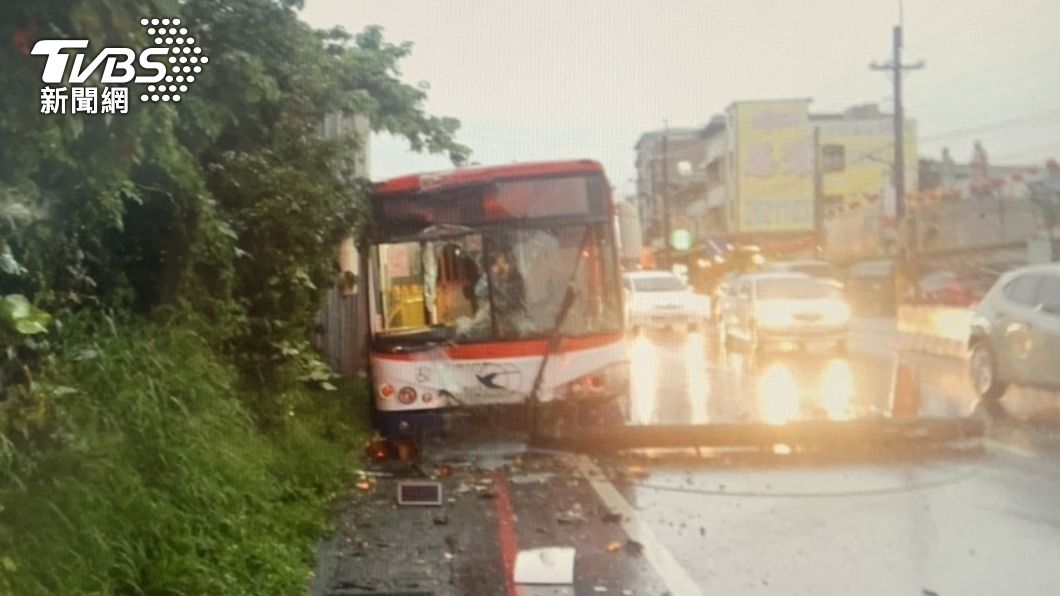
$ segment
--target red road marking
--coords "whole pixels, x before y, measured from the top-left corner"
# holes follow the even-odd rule
[[[498,540],[505,574],[506,596],[515,596],[519,595],[514,582],[514,566],[519,547],[517,535],[515,529],[514,515],[507,481],[503,471],[497,470],[492,475],[494,488],[496,495],[494,499],[497,521]]]

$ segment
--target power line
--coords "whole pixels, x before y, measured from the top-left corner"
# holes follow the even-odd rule
[[[1017,125],[1043,121],[1060,116],[1060,109],[1050,111],[1030,116],[1008,119],[961,129],[954,129],[917,138],[918,144],[961,137],[969,135]],[[861,153],[851,159],[847,160],[847,163],[856,163],[893,148],[893,140],[876,148]]]
[[[919,141],[927,142],[979,133],[999,128],[1028,123],[1041,121],[1060,116],[1060,108],[1032,116],[1013,118],[986,124],[974,126],[962,129],[956,129],[921,137]]]

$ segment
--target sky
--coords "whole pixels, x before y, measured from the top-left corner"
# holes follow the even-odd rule
[[[1060,153],[1060,3],[1055,0],[906,0],[900,11],[898,0],[727,0],[307,0],[301,18],[317,28],[340,26],[352,31],[379,24],[390,42],[412,41],[414,50],[401,66],[404,81],[429,87],[426,111],[460,119],[459,141],[473,148],[472,162],[491,164],[548,159],[593,158],[602,162],[619,194],[630,194],[634,187],[634,144],[643,132],[664,127],[701,126],[735,100],[793,97],[812,98],[811,111],[839,111],[853,104],[877,103],[888,113],[892,108],[891,82],[886,74],[868,69],[869,62],[890,60],[892,28],[902,18],[905,39],[903,62],[925,61],[925,67],[904,77],[906,115],[918,121],[921,156],[938,157],[946,145],[958,162],[969,159],[975,139],[981,139],[994,164],[1037,164]],[[374,179],[452,167],[447,158],[413,153],[405,140],[377,134],[372,139],[371,174]]]

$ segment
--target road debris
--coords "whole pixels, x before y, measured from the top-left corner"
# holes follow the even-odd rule
[[[574,574],[575,548],[571,547],[548,547],[544,548],[523,550],[517,553],[514,571],[514,581],[518,584],[549,584],[554,585],[573,584]]]
[[[633,466],[626,467],[626,474],[635,479],[639,479],[641,480],[649,478],[649,472],[643,468],[639,466]]]
[[[640,556],[643,552],[643,544],[637,541],[632,539],[628,539],[626,543],[625,548],[627,553],[633,556]]]
[[[622,515],[619,513],[609,511],[605,511],[601,516],[601,521],[604,523],[618,523],[622,521]]]
[[[562,525],[571,525],[584,523],[588,520],[578,504],[568,510],[560,513],[556,515],[556,522]]]
[[[531,473],[509,476],[509,482],[516,485],[529,484],[535,484],[546,483],[556,475],[554,473]]]
[[[405,506],[441,506],[443,502],[443,492],[441,483],[434,481],[400,481],[397,485],[397,504]]]
[[[618,552],[622,547],[622,542],[614,541],[609,543],[606,547],[606,551],[613,553]]]

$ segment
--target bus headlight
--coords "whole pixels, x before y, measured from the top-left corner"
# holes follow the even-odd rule
[[[555,393],[556,399],[574,399],[581,400],[614,396],[628,390],[629,382],[629,362],[623,362],[610,365],[557,387]]]
[[[416,401],[417,395],[417,391],[412,387],[406,386],[401,388],[397,395],[397,398],[399,402],[405,405],[410,405]]]

